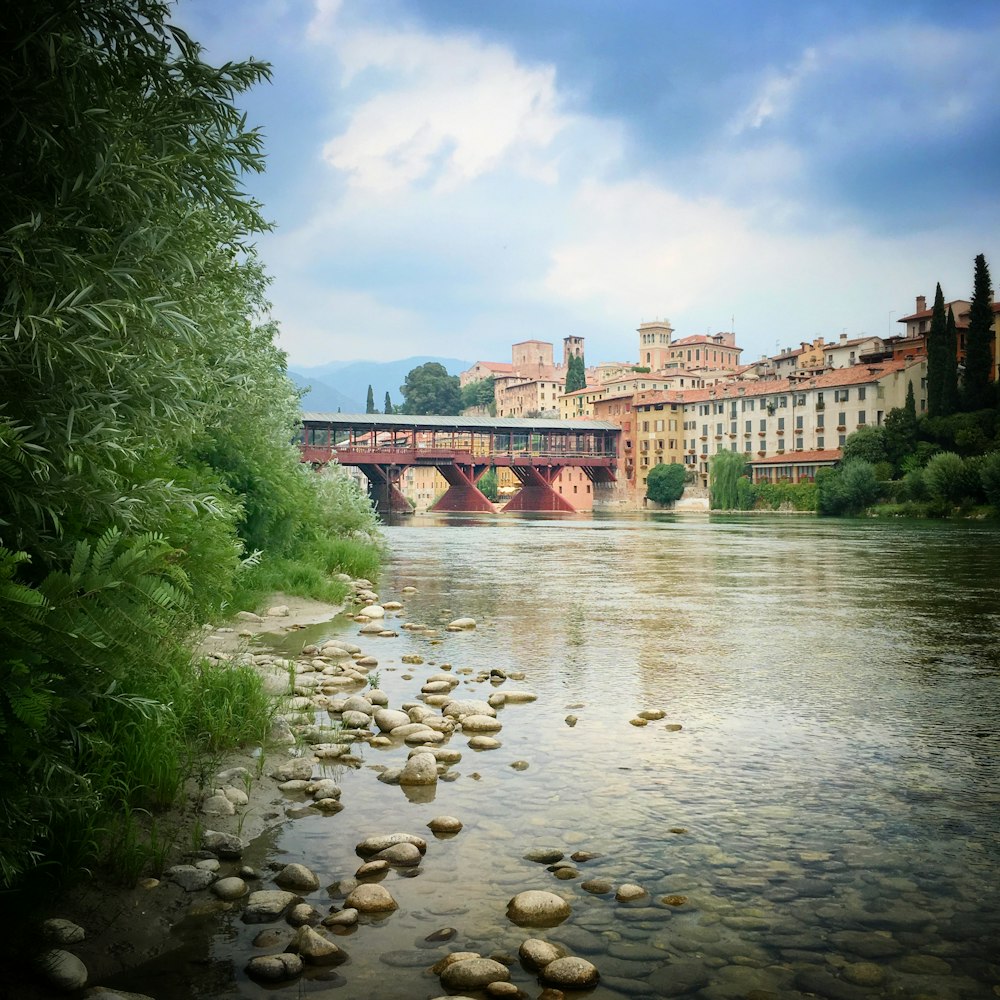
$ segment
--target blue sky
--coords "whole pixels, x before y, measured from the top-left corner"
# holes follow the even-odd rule
[[[420,354],[508,361],[513,341],[585,336],[588,362],[635,359],[638,323],[668,317],[677,337],[735,329],[745,361],[812,338],[898,333],[897,321],[940,281],[947,300],[970,297],[974,255],[985,252],[996,282],[1000,275],[1000,7],[994,0],[842,0],[820,3],[785,0],[379,0],[180,0],[173,18],[204,45],[209,62],[255,57],[272,63],[274,80],[246,97],[245,110],[266,135],[268,172],[247,182],[277,228],[260,240],[283,346],[294,368],[341,360],[389,360]]]

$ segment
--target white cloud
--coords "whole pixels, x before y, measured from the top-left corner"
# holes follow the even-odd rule
[[[332,47],[343,71],[342,87],[363,90],[369,76],[378,78],[378,90],[351,109],[346,127],[323,146],[323,158],[329,165],[346,174],[354,187],[379,192],[389,192],[428,182],[443,192],[504,166],[547,183],[555,183],[558,175],[551,146],[572,120],[560,110],[553,66],[525,66],[509,49],[460,35],[434,36],[415,30],[335,28],[326,0],[319,0],[320,8],[308,31],[311,39]]]

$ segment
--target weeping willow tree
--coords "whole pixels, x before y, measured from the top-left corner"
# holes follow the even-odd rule
[[[739,509],[740,497],[738,484],[740,477],[744,475],[747,465],[746,456],[740,452],[720,451],[713,456],[710,466],[710,500],[712,509],[731,510]]]
[[[116,757],[125,732],[149,722],[137,744],[166,725],[177,704],[149,686],[182,663],[185,632],[231,592],[241,561],[257,549],[279,557],[326,536],[337,514],[321,504],[290,443],[299,410],[268,315],[265,278],[252,243],[267,227],[259,207],[242,189],[243,176],[263,169],[262,140],[236,105],[242,92],[268,78],[268,67],[254,60],[211,67],[195,41],[168,23],[169,5],[155,0],[14,0],[0,9],[0,143],[0,637],[0,884],[9,886],[31,868],[51,864],[58,845],[87,843],[77,862],[88,865],[97,849],[73,822],[99,827],[102,817],[170,794],[169,784]]]

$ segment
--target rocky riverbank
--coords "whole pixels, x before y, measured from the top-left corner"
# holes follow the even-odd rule
[[[406,751],[398,766],[376,766],[380,783],[401,786],[412,801],[438,782],[454,780],[452,766],[462,759],[454,739],[463,737],[472,751],[500,748],[498,708],[535,701],[535,694],[518,685],[525,675],[501,670],[452,669],[447,663],[417,679],[424,657],[411,653],[399,658],[414,686],[413,699],[393,706],[378,685],[377,656],[342,638],[304,646],[297,656],[280,655],[257,641],[264,634],[279,637],[334,618],[341,608],[275,595],[266,614],[240,613],[231,625],[204,633],[196,649],[215,663],[252,662],[281,706],[267,746],[216,761],[207,776],[187,789],[187,800],[173,822],[181,833],[172,863],[134,888],[118,892],[103,886],[70,896],[41,930],[51,946],[45,996],[74,995],[97,999],[158,997],[153,983],[148,994],[89,984],[115,982],[175,946],[177,928],[235,908],[243,924],[263,924],[244,960],[243,971],[253,981],[269,985],[327,976],[347,958],[339,939],[389,915],[400,905],[383,881],[389,873],[415,875],[431,840],[443,841],[462,835],[462,819],[445,815],[433,817],[425,834],[396,830],[388,817],[385,830],[355,845],[359,866],[325,889],[336,905],[320,909],[315,896],[322,883],[305,858],[262,871],[245,862],[246,848],[268,828],[303,815],[333,815],[345,807],[331,769],[361,767],[357,745]],[[546,999],[595,985],[600,975],[593,963],[526,931],[517,956],[460,951],[447,947],[455,929],[440,929],[437,952],[422,955],[444,991],[467,990],[493,996],[528,996],[510,981],[512,962],[534,971]],[[454,617],[436,627],[404,620],[402,601],[381,602],[369,581],[355,579],[352,609],[361,642],[398,637],[404,629],[435,643],[441,631],[460,632],[477,628],[473,618]],[[516,894],[508,903],[507,919],[519,928],[552,927],[569,917],[570,904],[562,895],[541,887]],[[557,879],[580,875],[559,851],[532,860],[546,863]],[[483,698],[460,698],[455,691],[461,683],[487,689]],[[587,891],[606,893],[614,888],[596,881]],[[627,897],[637,887],[621,886],[620,899]],[[577,864],[591,857],[578,851]]]

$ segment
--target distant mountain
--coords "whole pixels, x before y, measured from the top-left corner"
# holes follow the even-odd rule
[[[288,375],[291,381],[299,388],[309,389],[301,401],[303,411],[356,413],[365,411],[365,404],[347,396],[328,384],[317,379],[289,370]]]
[[[449,374],[456,375],[470,367],[472,362],[451,358],[416,356],[389,362],[331,362],[323,365],[290,370],[289,375],[296,384],[313,386],[303,401],[303,409],[322,412],[336,412],[338,405],[344,413],[365,413],[368,385],[372,386],[375,405],[378,412],[383,412],[385,393],[389,392],[391,402],[395,405],[402,403],[401,386],[412,369],[427,362],[436,362],[443,365]],[[343,402],[330,404],[335,397],[328,393],[333,393],[350,404],[350,408]]]

